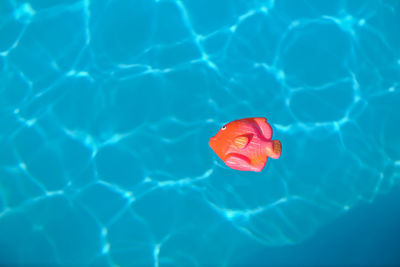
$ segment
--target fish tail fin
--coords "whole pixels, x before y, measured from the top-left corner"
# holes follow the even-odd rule
[[[281,142],[278,140],[272,140],[267,146],[267,157],[269,157],[274,159],[278,159],[281,155],[282,147]]]

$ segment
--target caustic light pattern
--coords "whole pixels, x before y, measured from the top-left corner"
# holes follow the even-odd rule
[[[89,0],[35,1],[1,0],[0,11],[0,246],[1,263],[27,263],[115,265],[176,265],[229,264],[243,254],[242,244],[277,246],[297,243],[312,235],[322,226],[361,202],[374,200],[377,195],[390,191],[400,181],[400,138],[399,121],[400,89],[400,1],[333,1],[301,0],[297,1],[213,0]],[[265,113],[284,149],[279,160],[271,160],[261,173],[232,171],[222,163],[208,146],[210,136],[225,122],[234,118],[253,117]]]

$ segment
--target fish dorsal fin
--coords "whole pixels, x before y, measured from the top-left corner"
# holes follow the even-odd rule
[[[239,149],[242,149],[247,146],[250,141],[250,138],[247,136],[238,136],[240,137],[236,137],[233,142],[235,146]]]
[[[264,137],[265,138],[269,140],[272,138],[272,130],[271,126],[267,123],[267,119],[266,118],[258,117],[259,118],[254,118],[254,119],[259,127],[261,131],[261,132]]]

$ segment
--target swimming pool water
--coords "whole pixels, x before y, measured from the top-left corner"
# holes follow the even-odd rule
[[[372,204],[384,193],[397,200],[400,169],[400,1],[393,1],[241,0],[95,0],[38,0],[32,1],[2,0],[0,8],[0,265],[69,265],[174,266],[311,263],[293,255],[292,262],[275,260],[265,254],[280,258],[291,257],[299,246],[305,257],[313,257],[312,252],[327,256],[317,263],[338,263],[326,253],[330,246],[322,246],[319,253],[306,246],[318,237],[332,241],[322,230],[352,213],[357,221],[356,208],[363,207],[373,214]],[[281,159],[269,161],[261,173],[235,171],[225,166],[209,148],[208,141],[224,123],[235,119],[256,116],[267,117],[274,130],[274,138],[282,141],[283,149]],[[347,220],[331,231],[346,232]],[[400,249],[400,243],[393,242],[389,249]],[[395,258],[389,264],[400,264],[400,258]],[[390,224],[394,233],[398,233],[395,224]],[[354,246],[365,244],[365,238]],[[348,260],[345,264],[360,262]]]

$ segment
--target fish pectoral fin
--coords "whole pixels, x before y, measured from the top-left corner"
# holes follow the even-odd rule
[[[274,158],[272,159],[277,159],[279,158],[281,154],[282,148],[281,142],[278,140],[273,140],[268,144],[266,149],[267,157]]]
[[[246,136],[239,136],[234,139],[233,143],[238,149],[242,149],[247,146],[250,141],[250,138]]]

